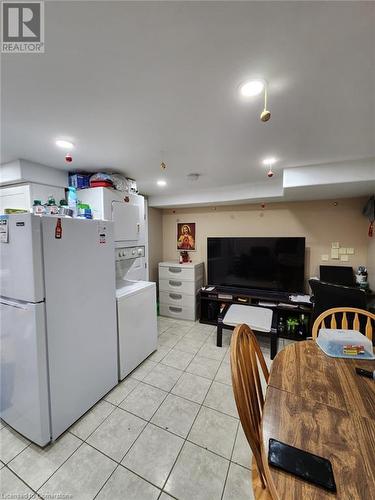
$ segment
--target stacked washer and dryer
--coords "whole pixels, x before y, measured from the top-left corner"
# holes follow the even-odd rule
[[[156,284],[148,281],[148,235],[146,202],[143,196],[135,194],[128,194],[111,189],[98,187],[79,191],[79,199],[84,203],[90,204],[95,219],[113,220],[114,224],[115,254],[116,270],[116,292],[119,362],[119,380],[123,379],[157,348],[157,321],[156,298]]]

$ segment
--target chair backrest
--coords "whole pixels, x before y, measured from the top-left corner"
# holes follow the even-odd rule
[[[335,329],[339,328],[344,329],[351,329],[359,331],[372,341],[373,331],[373,323],[375,320],[375,314],[368,311],[352,307],[338,307],[329,309],[320,314],[316,319],[313,325],[312,334],[313,339],[316,339],[321,328],[328,328]]]
[[[259,370],[259,364],[266,382],[268,382],[269,374],[267,366],[256,338],[249,326],[245,324],[241,324],[236,327],[232,336],[231,345],[231,369],[233,390],[237,408],[243,429],[254,456],[261,481],[264,488],[268,487],[269,483],[267,480],[265,467],[262,460],[262,446],[261,421],[264,403],[264,399]]]
[[[364,291],[358,288],[344,286],[327,283],[318,280],[310,279],[309,284],[312,290],[314,300],[313,321],[323,312],[329,309],[337,307],[352,307],[360,309],[366,309],[366,295]]]

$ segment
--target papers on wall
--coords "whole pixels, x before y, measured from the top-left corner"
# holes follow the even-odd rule
[[[339,259],[339,249],[337,248],[332,248],[331,251],[331,259]]]

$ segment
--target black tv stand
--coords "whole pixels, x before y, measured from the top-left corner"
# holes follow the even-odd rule
[[[291,292],[262,290],[249,288],[213,287],[207,286],[200,290],[200,322],[204,324],[210,324],[218,327],[217,345],[221,347],[221,341],[222,319],[231,304],[239,304],[270,308],[274,311],[273,318],[272,327],[270,335],[270,350],[271,360],[276,355],[278,348],[278,339],[282,338],[295,341],[304,340],[309,336],[311,327],[310,322],[312,307],[312,303],[298,302],[294,302],[289,299]],[[285,321],[291,318],[300,318],[303,313],[308,323],[304,337],[292,331],[282,331],[278,330],[279,318],[282,316]]]

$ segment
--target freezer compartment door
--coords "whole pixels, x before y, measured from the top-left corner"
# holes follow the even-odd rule
[[[33,304],[11,301],[0,298],[0,316],[1,328],[0,337],[1,379],[0,404],[1,418],[21,434],[40,446],[46,445],[51,439],[48,397],[47,356],[45,322],[45,303]]]
[[[54,440],[109,391],[118,382],[117,344],[113,223],[94,220],[61,219],[61,238],[56,238],[55,232],[57,219],[42,218],[46,297],[46,307],[51,406],[52,436]]]
[[[124,378],[132,371],[157,348],[157,323],[156,300],[156,286],[153,284],[117,299],[118,332],[119,338],[119,377],[121,381]]]
[[[40,217],[29,214],[16,214],[8,216],[8,242],[0,242],[0,294],[1,296],[27,302],[39,302],[44,300],[44,287],[42,265],[41,238],[41,232]]]

